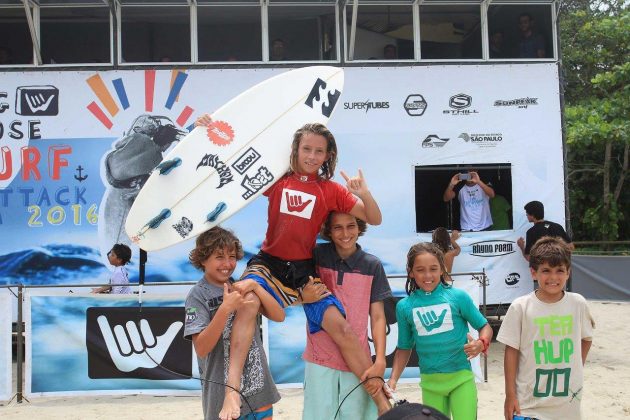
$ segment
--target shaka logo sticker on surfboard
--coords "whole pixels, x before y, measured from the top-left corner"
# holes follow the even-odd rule
[[[126,219],[125,229],[130,238],[142,249],[149,251],[165,248],[193,237],[222,222],[250,203],[267,189],[289,169],[289,158],[294,132],[306,123],[327,123],[342,92],[344,80],[342,69],[328,66],[313,66],[289,71],[266,80],[240,94],[213,113],[213,124],[208,127],[197,127],[175,146],[153,172],[138,195]]]

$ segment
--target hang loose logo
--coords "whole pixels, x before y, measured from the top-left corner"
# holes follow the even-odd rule
[[[101,315],[96,319],[105,340],[108,352],[117,369],[123,372],[130,372],[139,368],[154,368],[163,360],[166,353],[183,324],[181,321],[173,322],[162,336],[155,337],[147,320],[141,319],[138,326],[134,321],[129,321],[122,325],[115,325],[112,329],[106,316]]]
[[[438,334],[454,329],[451,309],[449,304],[444,303],[423,307],[412,308],[412,316],[418,336],[424,336]]]
[[[301,196],[290,196],[288,192],[285,192],[285,194],[288,210],[291,212],[301,212],[305,207],[313,201],[311,200],[305,201],[303,204]]]
[[[282,190],[282,197],[280,205],[280,212],[286,214],[303,218],[310,219],[316,203],[316,197],[317,196],[300,191],[286,188]]]
[[[442,324],[447,311],[445,308],[438,317],[433,310],[424,313],[416,312],[416,314],[422,324],[428,332],[440,327]]]

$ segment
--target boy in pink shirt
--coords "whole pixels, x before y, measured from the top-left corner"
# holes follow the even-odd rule
[[[390,287],[380,260],[374,256],[363,251],[356,241],[366,230],[366,222],[347,213],[331,212],[323,225],[321,236],[333,242],[317,245],[313,252],[317,272],[321,280],[327,287],[341,302],[345,310],[347,321],[359,339],[365,352],[370,356],[370,349],[368,343],[368,314],[371,322],[371,331],[376,355],[376,359],[372,367],[366,371],[361,380],[371,377],[383,377],[385,369],[386,323],[383,300],[392,296]],[[312,334],[307,327],[307,344],[303,357],[306,363],[305,371],[303,420],[334,418],[341,401],[358,385],[359,381],[346,364],[338,347],[324,329]],[[359,418],[365,420],[369,420],[378,418],[376,405],[362,387],[358,387],[344,402],[337,417],[341,419]]]

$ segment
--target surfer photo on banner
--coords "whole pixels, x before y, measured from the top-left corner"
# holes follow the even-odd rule
[[[361,343],[345,319],[345,312],[340,302],[315,277],[315,267],[312,258],[317,236],[321,226],[331,211],[348,213],[373,225],[379,225],[382,220],[381,212],[366,183],[361,170],[353,178],[341,172],[347,183],[346,187],[332,181],[337,161],[337,148],[335,138],[324,124],[309,122],[294,132],[291,148],[289,171],[263,193],[269,199],[267,232],[260,252],[250,260],[240,280],[251,279],[256,282],[235,282],[234,289],[240,291],[250,303],[237,310],[234,318],[229,357],[228,386],[241,389],[241,378],[247,352],[251,344],[260,307],[260,299],[253,291],[251,284],[261,285],[265,293],[269,293],[282,308],[302,302],[310,333],[314,334],[322,330],[326,331],[339,348],[344,360],[352,372],[361,380],[369,379],[363,385],[375,403],[380,414],[392,408],[383,390],[385,364],[373,364],[370,356],[363,351]],[[239,418],[241,399],[237,392],[227,390],[220,415],[222,420]],[[206,114],[197,119],[196,126],[213,126],[211,115]]]
[[[102,162],[103,179],[107,181],[108,188],[104,194],[100,208],[99,221],[99,242],[107,246],[112,243],[122,243],[132,245],[124,230],[125,219],[136,197],[153,170],[162,160],[168,149],[186,133],[176,128],[168,117],[148,115],[144,114],[137,117],[126,134],[113,145],[113,149],[106,154]]]

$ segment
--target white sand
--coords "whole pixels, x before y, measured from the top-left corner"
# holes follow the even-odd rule
[[[582,402],[584,420],[597,419],[630,419],[630,363],[628,359],[630,344],[630,303],[590,302],[590,306],[596,321],[595,339],[588,358],[585,373],[585,386]],[[132,419],[197,419],[202,417],[200,397],[172,397],[126,396],[122,397],[85,397],[39,398],[19,404],[14,401],[0,406],[0,419],[115,419],[119,420]],[[503,346],[495,342],[491,347],[488,358],[489,377],[488,383],[479,385],[479,419],[503,419]],[[301,420],[302,390],[289,390],[281,390],[282,400],[274,406],[274,418],[281,420]],[[411,402],[421,402],[421,394],[417,385],[399,385],[399,394]]]

